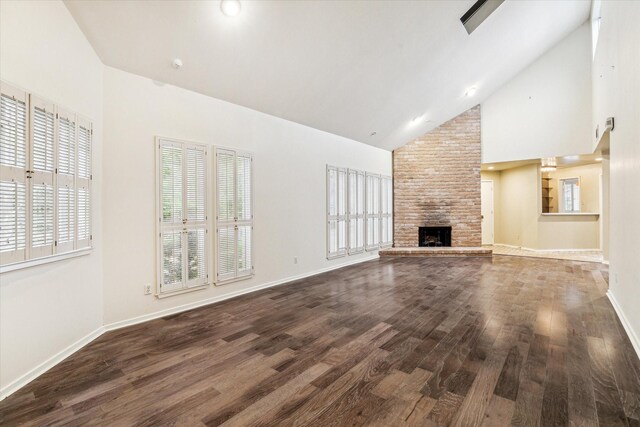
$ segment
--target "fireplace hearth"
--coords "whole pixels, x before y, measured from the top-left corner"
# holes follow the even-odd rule
[[[451,247],[451,236],[452,226],[426,226],[418,228],[419,236],[419,247]]]

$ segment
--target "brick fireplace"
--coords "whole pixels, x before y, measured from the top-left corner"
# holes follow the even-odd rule
[[[481,246],[481,211],[480,188],[481,145],[480,139],[480,106],[476,106],[393,152],[394,205],[394,247],[420,247],[418,227],[444,227],[451,226],[451,246],[456,247]]]

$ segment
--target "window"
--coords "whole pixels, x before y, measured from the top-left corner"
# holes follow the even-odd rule
[[[380,176],[376,174],[366,174],[366,181],[366,250],[375,250],[379,248],[380,240],[380,221],[381,217],[380,210]]]
[[[216,223],[216,245],[217,249],[216,266],[217,283],[219,283],[253,276],[253,190],[252,155],[228,149],[216,149],[217,206]]]
[[[332,258],[341,257],[346,255],[346,222],[347,217],[346,213],[347,177],[346,169],[332,166],[327,166],[327,245],[328,249],[327,254],[327,258]]]
[[[567,179],[560,179],[561,184],[562,198],[562,212],[580,212],[580,185],[579,178],[571,178]]]
[[[349,198],[347,217],[348,215],[348,228],[349,232],[348,247],[348,253],[351,254],[361,253],[364,249],[364,218],[365,196],[364,188],[365,186],[365,173],[350,169],[348,172],[348,200]]]
[[[381,177],[380,184],[381,216],[380,217],[381,224],[380,239],[380,247],[388,247],[392,245],[393,241],[393,229],[392,214],[393,208],[392,195],[393,191],[392,180],[390,177]]]
[[[91,247],[91,163],[92,123],[76,114],[2,82],[0,94],[0,264],[4,266],[13,265],[20,267],[19,263],[71,252]]]
[[[159,295],[201,287],[208,284],[208,267],[207,186],[207,146],[164,139],[158,139],[158,220],[160,225],[159,236]]]

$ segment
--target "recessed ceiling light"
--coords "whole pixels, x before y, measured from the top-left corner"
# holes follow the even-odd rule
[[[378,133],[376,131],[372,131],[374,132],[371,132],[370,136],[374,136]]]
[[[595,161],[602,161],[603,160],[602,157],[597,157],[599,158],[595,158]]]
[[[174,69],[180,69],[183,65],[183,63],[181,59],[177,58],[173,60],[172,65]]]
[[[467,97],[471,97],[474,96],[477,91],[477,87],[473,86],[468,89],[465,94]]]
[[[221,0],[220,4],[220,8],[222,12],[225,16],[231,17],[235,17],[240,13],[241,9],[241,5],[239,0]]]
[[[494,166],[490,166],[489,165],[488,170],[493,170],[494,168]]]
[[[418,124],[424,121],[424,115],[419,116],[415,117],[410,121],[410,125],[413,126]]]

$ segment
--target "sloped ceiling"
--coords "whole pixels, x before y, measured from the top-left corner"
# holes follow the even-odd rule
[[[539,56],[587,20],[591,1],[506,1],[469,36],[458,20],[475,0],[432,1],[242,1],[242,13],[233,19],[220,13],[219,1],[101,1],[67,0],[66,5],[106,65],[168,83],[385,149],[393,149],[479,103]],[[171,65],[174,58],[180,58],[185,65],[177,71]],[[474,97],[465,97],[466,90],[473,85],[479,89]],[[412,118],[423,116],[417,123],[410,123]]]

